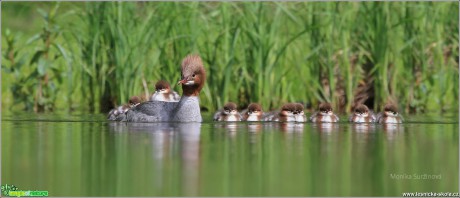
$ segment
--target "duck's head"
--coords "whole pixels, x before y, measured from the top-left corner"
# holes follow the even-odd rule
[[[333,111],[332,106],[330,103],[321,103],[319,106],[319,113],[324,116],[328,115],[327,116],[333,115]]]
[[[390,117],[394,117],[398,116],[398,112],[397,108],[394,104],[388,103],[384,106],[384,115]]]
[[[155,91],[161,93],[169,93],[170,91],[170,85],[167,81],[162,80],[158,81],[155,85]]]
[[[257,103],[251,103],[248,107],[248,115],[262,115],[263,112],[262,109],[261,105]]]
[[[228,103],[224,105],[223,109],[223,113],[229,115],[236,115],[238,113],[237,110],[237,106],[236,104],[232,102],[228,102]]]
[[[292,103],[288,103],[284,105],[283,105],[280,112],[280,115],[285,116],[293,116],[295,111],[296,111],[296,105]]]
[[[354,111],[354,115],[357,116],[364,117],[368,117],[369,115],[369,110],[367,106],[363,104],[359,104],[355,107]]]
[[[295,114],[302,115],[304,115],[304,106],[300,103],[295,103]]]
[[[138,105],[139,103],[140,105],[141,99],[137,96],[132,96],[129,100],[128,102],[130,107],[134,107]]]
[[[189,55],[183,59],[181,67],[181,79],[178,83],[178,84],[182,84],[183,94],[187,96],[198,96],[205,83],[206,79],[206,72],[203,65],[201,58],[197,55]]]

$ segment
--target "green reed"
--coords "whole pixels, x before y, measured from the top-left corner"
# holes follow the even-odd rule
[[[60,104],[60,108],[71,108],[69,104],[77,103],[81,109],[104,112],[116,105],[125,103],[131,95],[147,95],[153,93],[153,84],[160,79],[168,80],[176,91],[181,91],[176,84],[180,77],[179,66],[183,57],[190,53],[197,53],[201,55],[208,73],[207,83],[201,94],[201,104],[203,108],[212,111],[222,107],[228,101],[237,102],[242,109],[252,102],[260,102],[266,110],[277,109],[285,102],[302,102],[309,108],[316,108],[319,102],[326,101],[333,103],[336,109],[343,112],[349,112],[355,103],[364,102],[378,111],[388,101],[396,102],[404,112],[439,112],[458,108],[458,16],[458,3],[454,2],[211,2],[88,2],[84,3],[60,3],[70,5],[67,9],[74,11],[71,22],[59,21],[64,33],[53,41],[61,46],[65,52],[68,67],[62,67],[63,82],[55,93],[58,99],[68,101]],[[5,50],[4,55],[2,68],[12,67]],[[20,49],[26,51],[36,48],[38,44],[33,43]],[[9,42],[3,42],[3,49],[8,49]],[[13,79],[12,87],[21,82]]]

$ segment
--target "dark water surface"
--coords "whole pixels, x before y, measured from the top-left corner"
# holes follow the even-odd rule
[[[186,124],[172,123],[114,123],[106,121],[104,115],[19,114],[15,115],[2,113],[1,134],[1,184],[13,184],[21,190],[48,190],[50,196],[402,196],[402,192],[458,192],[459,158],[458,115],[444,117],[434,116],[418,116],[406,117],[406,123],[398,125],[360,124],[340,123],[319,125],[310,123],[300,124],[272,123],[220,123],[210,122]]]

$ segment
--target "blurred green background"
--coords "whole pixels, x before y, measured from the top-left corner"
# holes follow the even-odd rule
[[[2,111],[59,111],[106,112],[116,105],[123,104],[133,95],[149,95],[154,91],[153,85],[157,80],[164,79],[170,82],[176,91],[182,92],[175,84],[180,78],[179,66],[183,57],[190,53],[199,53],[204,61],[208,76],[207,83],[200,96],[203,110],[214,111],[228,101],[237,102],[242,109],[251,102],[259,102],[267,110],[279,108],[284,102],[302,102],[309,108],[315,108],[320,101],[330,101],[339,112],[348,112],[354,103],[362,102],[378,111],[388,100],[397,103],[402,112],[415,113],[458,111],[459,42],[458,35],[458,2],[2,2]]]

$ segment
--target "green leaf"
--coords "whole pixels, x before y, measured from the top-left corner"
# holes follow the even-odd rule
[[[68,63],[69,62],[71,61],[70,58],[66,52],[65,48],[64,48],[59,44],[55,43],[51,44],[55,47]]]
[[[50,12],[49,16],[50,16],[51,19],[55,19],[54,18],[56,14],[60,4],[58,3],[60,2],[56,2],[56,4]]]
[[[27,40],[25,45],[28,45],[37,40],[41,38],[41,34],[39,33],[40,34],[36,34]]]
[[[44,52],[43,50],[40,50],[38,51],[34,54],[32,59],[31,60],[29,64],[33,65],[32,64],[37,62],[40,58],[41,56]]]
[[[48,13],[45,11],[39,8],[37,10],[42,17],[46,20],[48,20]]]
[[[62,79],[63,74],[59,69],[54,67],[50,67],[54,75],[59,83],[60,84],[62,84],[63,80],[62,81],[63,77]]]
[[[38,73],[40,76],[44,76],[46,73],[47,68],[48,66],[48,62],[46,60],[42,59],[41,58],[38,62]]]
[[[3,64],[2,63],[2,68],[3,72],[10,73],[12,72],[12,69],[11,69],[5,65]]]

